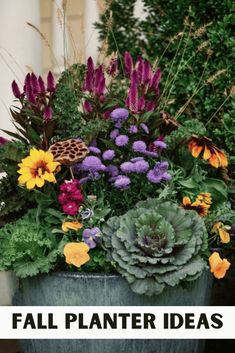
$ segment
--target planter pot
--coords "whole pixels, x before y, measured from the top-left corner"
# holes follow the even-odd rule
[[[14,305],[39,306],[87,306],[91,305],[96,306],[172,306],[170,305],[184,306],[209,305],[211,286],[211,276],[206,270],[199,279],[189,284],[186,289],[180,288],[174,288],[164,291],[162,295],[153,297],[148,297],[134,294],[129,287],[128,283],[124,279],[117,275],[90,274],[80,273],[54,273],[25,279],[21,281],[19,291],[15,294]],[[23,353],[134,353],[203,353],[204,344],[203,340],[126,340],[21,340],[20,344]]]

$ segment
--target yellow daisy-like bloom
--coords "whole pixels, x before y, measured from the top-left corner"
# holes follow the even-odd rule
[[[212,203],[212,201],[211,194],[207,192],[201,192],[197,197],[197,199],[196,200],[200,202],[204,203],[208,205],[211,205]]]
[[[32,189],[36,186],[40,188],[44,185],[46,181],[55,183],[56,181],[54,174],[56,170],[60,164],[59,162],[54,162],[54,158],[52,152],[47,152],[33,148],[30,151],[30,155],[23,159],[18,165],[20,168],[18,171],[19,174],[21,174],[18,179],[20,184],[26,184],[27,189]]]
[[[221,242],[221,243],[225,243],[225,244],[230,242],[230,235],[228,231],[230,227],[226,226],[221,222],[216,222],[218,223],[215,223],[212,229],[212,233],[218,234],[220,238]]]
[[[72,243],[67,243],[64,248],[64,250],[65,260],[67,264],[71,264],[79,268],[80,267],[91,259],[90,258],[89,254],[88,256],[89,246],[83,242],[78,243],[74,242],[70,242]]]
[[[214,252],[209,258],[210,270],[213,274],[215,278],[220,279],[224,277],[227,271],[230,267],[231,263],[226,259],[221,259],[221,258],[218,252]]]
[[[71,228],[71,230],[75,230],[75,231],[82,228],[83,226],[80,222],[72,221],[74,222],[64,221],[62,225],[62,229],[64,232],[68,232]]]

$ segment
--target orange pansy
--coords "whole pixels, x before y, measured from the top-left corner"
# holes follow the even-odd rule
[[[68,229],[75,230],[75,231],[82,228],[84,226],[79,222],[74,221],[72,222],[68,221],[64,221],[62,225],[62,229],[64,232],[68,232],[70,230]]]
[[[221,258],[218,252],[214,252],[209,258],[210,271],[212,272],[215,278],[220,279],[224,277],[227,271],[230,267],[231,263],[226,259],[221,259]]]
[[[91,259],[90,258],[89,254],[88,256],[89,246],[83,242],[78,243],[74,242],[70,242],[72,243],[67,243],[64,248],[64,250],[65,260],[67,264],[71,264],[79,268],[80,267]]]

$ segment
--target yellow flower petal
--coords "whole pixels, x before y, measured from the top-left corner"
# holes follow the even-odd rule
[[[44,160],[44,158],[45,152],[42,150],[37,150],[34,148],[30,150],[30,159],[31,157],[32,161],[37,162],[40,160]]]
[[[225,244],[230,242],[230,235],[227,231],[222,228],[221,228],[217,231],[219,231],[219,235],[220,237],[221,243],[225,243]]]
[[[196,158],[199,156],[203,148],[202,146],[197,146],[197,145],[193,147],[191,152],[193,157]]]
[[[54,172],[55,170],[60,164],[59,162],[49,162],[47,165],[47,166],[50,171],[50,172]]]
[[[217,232],[222,225],[223,225],[222,222],[218,222],[214,224],[212,229],[211,232],[213,233],[217,233]]]
[[[52,153],[47,151],[44,156],[44,161],[48,163],[53,162],[54,158],[53,154]]]
[[[36,182],[35,178],[32,178],[26,182],[26,185],[27,189],[33,189],[35,186]]]
[[[54,174],[52,173],[45,172],[41,177],[43,179],[49,182],[54,182],[55,184],[56,180]]]
[[[25,173],[27,174],[20,175],[18,179],[18,180],[20,184],[24,184],[29,181],[32,177],[32,174],[30,173]]]
[[[203,158],[204,160],[208,160],[211,156],[211,153],[208,147],[206,145],[204,149]]]
[[[62,229],[64,232],[68,232],[70,230],[68,229],[75,230],[75,231],[82,228],[84,226],[79,222],[70,222],[64,221],[62,225]]]
[[[209,258],[210,270],[217,279],[220,279],[224,277],[227,271],[230,267],[231,263],[226,259],[224,259],[222,260],[218,252],[214,252]]]
[[[67,243],[64,248],[64,253],[66,260],[65,258],[66,263],[71,264],[79,268],[80,266],[84,264],[90,260],[90,256],[88,254],[89,249],[88,245],[82,242],[78,243],[72,242],[71,243]]]
[[[35,182],[36,186],[41,187],[45,184],[45,183],[44,179],[41,178],[37,176],[35,179]]]
[[[189,197],[184,197],[182,203],[183,201],[183,205],[186,206],[191,205],[191,201]]]

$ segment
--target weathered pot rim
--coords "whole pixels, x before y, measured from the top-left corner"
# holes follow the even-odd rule
[[[96,278],[96,279],[100,278],[104,279],[105,278],[122,278],[122,276],[118,274],[113,273],[109,273],[101,272],[100,273],[96,272],[80,272],[58,271],[54,271],[47,274],[42,274],[39,276],[46,276],[44,277],[51,276],[55,277],[72,278]]]

